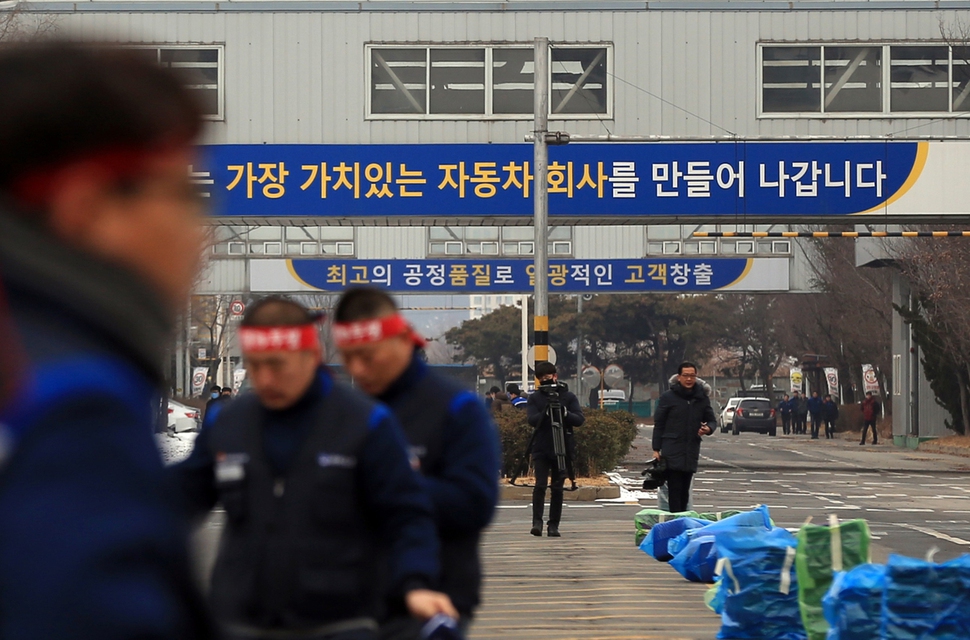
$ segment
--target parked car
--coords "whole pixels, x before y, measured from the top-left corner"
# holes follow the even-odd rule
[[[196,409],[172,400],[168,400],[168,429],[177,433],[191,431],[198,431],[200,423],[200,411]]]
[[[772,402],[767,398],[742,398],[738,404],[733,416],[732,425],[732,434],[737,435],[742,431],[755,431],[772,436],[776,436],[777,426],[776,410],[772,407]]]
[[[730,428],[735,410],[742,398],[734,397],[729,399],[726,405],[722,411],[719,417],[720,428],[722,433],[726,433]]]
[[[621,403],[626,403],[626,394],[624,390],[603,390],[598,392],[598,396],[601,402],[604,407],[613,406],[617,406]]]

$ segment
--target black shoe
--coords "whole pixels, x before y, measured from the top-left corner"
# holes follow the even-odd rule
[[[547,537],[562,537],[558,529],[558,525],[553,525],[549,524],[547,531]]]
[[[864,441],[859,443],[861,445],[859,446],[864,446],[866,444]]]
[[[542,520],[534,520],[530,531],[531,535],[539,537],[543,536],[542,535]]]

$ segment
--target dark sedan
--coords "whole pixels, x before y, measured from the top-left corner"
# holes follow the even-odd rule
[[[732,435],[737,435],[742,431],[753,431],[775,436],[777,428],[776,412],[768,398],[746,398],[741,400],[734,414],[732,422]]]

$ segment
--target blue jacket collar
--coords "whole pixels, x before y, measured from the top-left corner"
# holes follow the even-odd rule
[[[418,351],[415,350],[410,363],[403,373],[389,386],[387,390],[377,398],[386,404],[390,404],[416,386],[427,374],[429,369],[427,365],[419,356]]]

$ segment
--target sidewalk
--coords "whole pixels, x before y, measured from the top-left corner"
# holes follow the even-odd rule
[[[705,607],[702,599],[707,586],[687,582],[671,568],[648,557],[634,545],[633,518],[640,505],[566,504],[561,527],[562,539],[530,536],[531,510],[525,502],[504,503],[484,540],[481,551],[486,572],[482,605],[469,637],[473,640],[553,639],[558,640],[655,640],[713,640],[720,626],[720,618]]]

